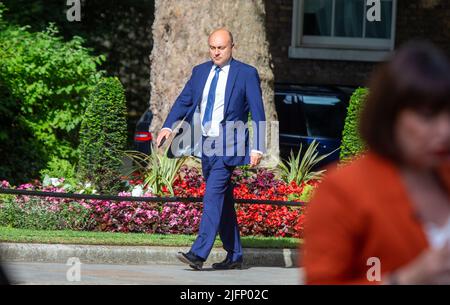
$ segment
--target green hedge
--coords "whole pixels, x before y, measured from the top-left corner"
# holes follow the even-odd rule
[[[85,114],[80,133],[80,147],[79,170],[82,180],[86,180],[94,184],[97,190],[103,193],[115,193],[120,187],[119,183],[123,152],[126,146],[127,133],[126,116],[126,104],[123,86],[117,78],[104,78],[97,86],[90,99],[90,103]]]
[[[6,179],[15,184],[27,181],[31,178],[36,178],[50,160],[61,159],[75,163],[78,157],[78,149],[79,141],[78,134],[83,114],[91,92],[104,73],[96,68],[105,60],[103,56],[92,56],[89,49],[82,47],[83,39],[76,37],[66,43],[59,37],[57,29],[51,25],[43,32],[31,33],[28,28],[7,24],[2,18],[4,7],[0,2],[0,153],[2,160],[0,167],[0,178]]]
[[[368,94],[368,88],[359,88],[351,95],[350,103],[347,111],[347,115],[345,120],[345,124],[343,132],[342,142],[340,154],[340,159],[344,161],[363,152],[365,149],[364,145],[360,137],[358,128],[359,116],[361,110],[364,102]]]

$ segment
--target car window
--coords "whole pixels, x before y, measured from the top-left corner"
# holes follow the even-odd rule
[[[333,106],[340,102],[339,98],[338,97],[330,96],[305,96],[307,95],[303,96],[303,103],[310,105],[320,105]]]
[[[311,137],[341,138],[341,136],[345,119],[345,107],[344,102],[340,100],[337,96],[323,96],[303,95],[302,97],[303,107],[306,119],[307,134]]]
[[[306,136],[307,132],[305,122],[306,122],[300,97],[294,93],[275,93],[275,104],[278,117],[279,125],[279,132],[282,133],[296,134],[297,135]]]

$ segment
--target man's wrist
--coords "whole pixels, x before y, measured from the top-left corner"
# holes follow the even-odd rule
[[[168,130],[169,132],[173,132],[171,131],[173,130],[167,127],[165,127],[161,129],[161,131],[164,130]]]

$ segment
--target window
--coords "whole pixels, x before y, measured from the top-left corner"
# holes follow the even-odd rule
[[[336,60],[381,61],[394,49],[395,21],[397,0],[380,0],[380,21],[368,21],[367,12],[374,4],[367,4],[367,0],[294,0],[292,39],[292,44],[289,51],[289,56],[295,58],[331,59]]]
[[[304,124],[305,120],[305,115],[300,103],[300,98],[297,94],[293,93],[275,93],[275,103],[278,116],[280,133],[288,133],[306,136],[307,132],[306,125]]]
[[[303,105],[305,114],[308,136],[312,137],[335,138],[341,138],[346,114],[346,108],[343,102],[336,96],[308,96],[306,94],[303,98]]]
[[[279,130],[281,135],[293,135],[306,137],[329,138],[341,138],[343,128],[346,114],[347,104],[342,101],[342,97],[331,95],[302,95],[294,93],[287,93],[277,92],[275,95],[275,104],[279,122]]]

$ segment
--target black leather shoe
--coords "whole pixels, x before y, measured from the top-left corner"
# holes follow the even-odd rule
[[[177,257],[180,261],[187,264],[192,268],[196,270],[201,270],[203,265],[203,260],[194,254],[190,252],[185,253],[181,252],[178,252]]]
[[[234,262],[230,260],[232,259],[226,258],[225,260],[219,263],[214,263],[212,266],[213,269],[220,270],[240,269],[242,269],[242,262],[240,261],[236,261]]]

